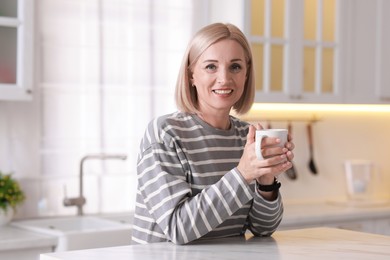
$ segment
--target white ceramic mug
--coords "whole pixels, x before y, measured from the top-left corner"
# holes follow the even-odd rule
[[[280,143],[275,146],[277,146],[284,147],[287,142],[288,130],[286,129],[264,129],[260,130],[256,130],[255,143],[255,151],[258,159],[260,160],[264,160],[264,158],[262,155],[261,151],[261,147],[262,139],[266,137],[275,137],[281,139]]]

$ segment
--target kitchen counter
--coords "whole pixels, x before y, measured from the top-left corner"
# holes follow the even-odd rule
[[[390,237],[351,231],[329,228],[314,228],[308,229],[281,231],[276,231],[272,237],[255,237],[249,234],[244,237],[238,237],[219,239],[198,241],[188,245],[175,245],[171,243],[157,243],[146,245],[138,245],[95,249],[54,253],[42,254],[40,260],[74,260],[93,259],[97,260],[102,259],[130,260],[135,259],[151,260],[160,259],[189,259],[193,260],[202,259],[232,259],[236,260],[244,257],[246,260],[257,259],[352,259],[390,259]]]
[[[56,246],[57,242],[57,237],[45,235],[34,232],[24,230],[14,227],[7,225],[0,227],[0,251],[13,250],[18,250],[22,249],[31,248],[45,247],[52,248]]]
[[[279,228],[281,229],[285,229],[301,227],[309,227],[320,226],[335,223],[366,220],[385,219],[390,220],[390,200],[386,200],[378,201],[380,200],[369,203],[355,203],[343,201],[316,202],[314,203],[285,203],[284,208],[284,216]]]
[[[53,252],[53,248],[57,245],[57,238],[53,236],[44,235],[34,232],[24,230],[14,227],[6,225],[0,227],[0,259],[11,259],[26,260],[39,259],[39,255],[43,253]]]

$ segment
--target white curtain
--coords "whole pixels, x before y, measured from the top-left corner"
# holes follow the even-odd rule
[[[86,212],[107,212],[131,210],[134,203],[136,175],[135,168],[139,143],[147,124],[152,118],[175,110],[173,95],[177,75],[183,53],[192,33],[193,0],[39,0],[37,11],[37,36],[39,97],[41,106],[41,168],[42,180],[40,202],[44,215],[72,214],[75,210],[63,207],[61,198],[65,197],[65,189],[68,196],[78,196],[78,185],[79,163],[82,156],[93,153],[124,153],[129,157],[125,162],[117,161],[90,161],[85,164],[85,183],[84,192],[87,199]]]

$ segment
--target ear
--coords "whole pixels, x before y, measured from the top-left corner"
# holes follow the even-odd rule
[[[190,85],[193,86],[194,84],[194,80],[192,71],[188,68],[188,72],[187,70],[189,81],[190,81]]]
[[[191,76],[190,81],[190,85],[193,86],[195,86],[195,81],[192,75]]]

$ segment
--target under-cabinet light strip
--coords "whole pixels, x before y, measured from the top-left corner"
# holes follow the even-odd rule
[[[256,103],[252,106],[252,110],[267,111],[293,111],[316,112],[373,112],[390,113],[390,105],[382,105],[360,104],[304,104],[282,103]]]

